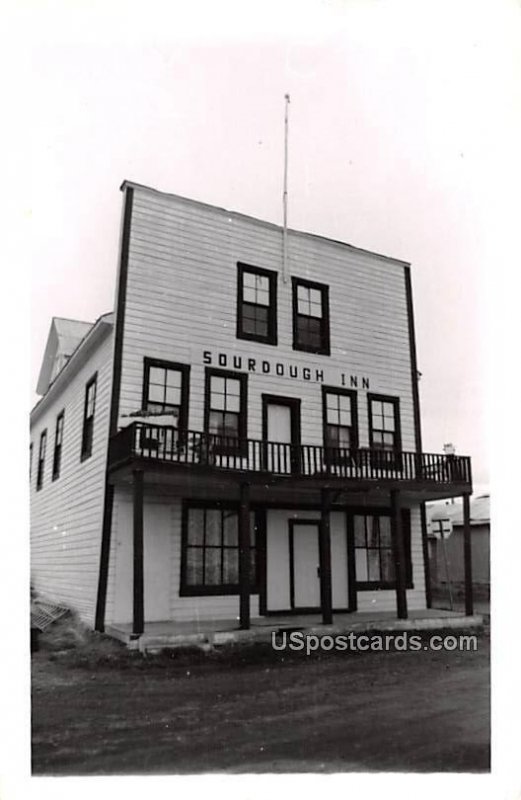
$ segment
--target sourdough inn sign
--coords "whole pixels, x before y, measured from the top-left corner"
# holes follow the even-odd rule
[[[262,359],[243,355],[221,352],[215,353],[210,350],[204,350],[202,356],[203,365],[248,372],[257,374],[272,375],[283,378],[317,383],[338,384],[343,387],[347,387],[355,389],[370,389],[370,383],[368,377],[349,374],[335,370],[334,376],[331,369],[322,369],[278,360]]]

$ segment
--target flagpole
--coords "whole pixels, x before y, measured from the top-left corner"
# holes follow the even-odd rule
[[[287,216],[288,194],[288,131],[289,111],[290,95],[285,93],[285,121],[284,144],[284,172],[283,195],[283,265],[282,274],[284,283],[288,282],[287,247]]]

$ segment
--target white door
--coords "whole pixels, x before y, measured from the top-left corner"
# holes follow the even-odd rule
[[[294,524],[292,532],[293,542],[293,557],[292,561],[293,581],[293,608],[318,608],[320,604],[319,553],[318,524]]]
[[[289,474],[292,470],[291,450],[290,445],[292,441],[292,410],[290,406],[271,402],[267,404],[267,423],[266,438],[268,442],[267,449],[267,466],[268,470],[281,474]]]

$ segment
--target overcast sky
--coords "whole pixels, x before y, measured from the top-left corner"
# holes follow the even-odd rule
[[[113,306],[121,206],[120,183],[126,179],[281,223],[284,93],[290,92],[289,225],[410,261],[412,268],[425,451],[441,452],[444,442],[454,442],[458,453],[472,455],[476,488],[486,488],[489,477],[484,411],[485,272],[493,259],[494,246],[491,223],[497,203],[496,172],[511,133],[500,126],[516,93],[509,22],[512,5],[499,3],[493,15],[478,3],[470,16],[469,5],[365,2],[251,3],[243,15],[244,4],[175,4],[164,21],[150,13],[141,25],[130,25],[119,2],[109,5],[102,25],[94,12],[61,17],[61,26],[53,27],[42,14],[40,39],[33,53],[34,122],[32,207],[33,239],[31,393],[35,386],[52,315],[92,321]]]

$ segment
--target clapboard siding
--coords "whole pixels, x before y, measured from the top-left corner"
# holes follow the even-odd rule
[[[107,450],[113,336],[107,325],[107,332],[95,351],[91,353],[86,363],[38,418],[31,430],[31,441],[33,445],[33,460],[31,480],[31,579],[36,588],[45,596],[74,608],[88,624],[93,625],[98,576]],[[97,372],[97,387],[92,456],[81,463],[81,446],[86,382]],[[60,477],[52,482],[52,473],[56,417],[64,408],[65,414]],[[37,464],[40,434],[47,427],[48,434],[43,487],[36,492]]]
[[[256,220],[135,186],[130,237],[120,400],[120,425],[128,422],[127,415],[141,407],[144,356],[191,363],[189,427],[202,430],[204,417],[204,376],[203,351],[267,360],[324,371],[324,384],[340,386],[340,373],[368,377],[371,391],[400,397],[403,449],[414,450],[415,446],[407,309],[403,263],[331,241],[290,231],[288,235],[289,274],[329,284],[331,349],[329,357],[293,351],[291,280],[278,279],[278,347],[236,339],[237,261],[277,271],[282,271],[282,230]],[[302,399],[302,442],[318,444],[322,443],[322,400],[320,383],[250,372],[248,390],[248,436],[261,438],[261,393],[281,394]],[[368,445],[366,390],[359,389],[360,444]]]
[[[157,619],[170,619],[178,621],[217,620],[235,620],[239,614],[239,597],[227,595],[207,597],[180,597],[181,523],[181,500],[166,501],[147,495],[145,507],[144,530],[144,604],[146,621]],[[132,619],[132,499],[130,494],[117,486],[115,493],[112,526],[112,536],[111,567],[109,571],[106,620],[107,624],[130,623]],[[157,598],[158,593],[169,596],[164,615],[160,614]],[[251,616],[259,616],[258,596],[251,595]],[[162,541],[162,553],[150,546],[152,538]],[[159,566],[162,574],[156,574]]]

